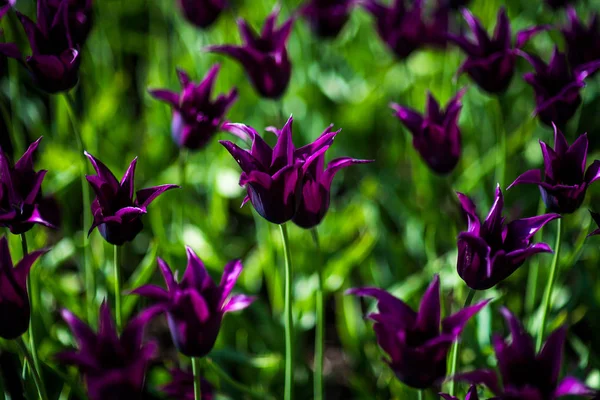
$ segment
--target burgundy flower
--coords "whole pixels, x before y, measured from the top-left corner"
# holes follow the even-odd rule
[[[559,376],[561,368],[563,348],[566,337],[566,331],[564,327],[556,330],[549,336],[540,352],[536,354],[533,341],[522,325],[511,312],[504,307],[501,312],[506,320],[511,332],[512,339],[509,343],[499,335],[494,335],[493,344],[502,381],[501,387],[495,372],[491,370],[480,370],[462,374],[456,377],[460,380],[486,385],[495,395],[494,399],[503,400],[553,400],[565,396],[587,397],[593,395],[593,391],[574,377],[567,377],[559,382]]]
[[[130,320],[119,337],[107,304],[104,301],[100,308],[98,333],[94,332],[83,322],[68,310],[62,310],[62,317],[69,326],[78,345],[78,350],[65,351],[58,355],[59,361],[64,364],[76,365],[83,375],[87,386],[87,390],[90,400],[141,400],[147,366],[157,349],[157,345],[153,343],[143,344],[143,334],[146,324],[162,310],[158,307],[149,308]]]
[[[194,150],[200,149],[207,145],[216,132],[226,113],[235,101],[237,97],[237,90],[233,89],[226,95],[220,94],[215,101],[211,100],[212,92],[220,66],[216,64],[211,68],[199,84],[193,83],[185,71],[177,70],[182,89],[180,94],[166,89],[150,90],[150,94],[155,98],[169,103],[173,107],[172,128],[172,135],[174,140],[179,147]]]
[[[587,189],[591,183],[600,178],[600,161],[595,160],[590,167],[586,170],[588,143],[587,134],[581,135],[570,147],[561,131],[553,124],[555,139],[555,149],[550,148],[546,143],[540,141],[541,148],[544,161],[544,178],[542,178],[542,171],[538,169],[527,171],[519,176],[508,188],[520,184],[534,184],[538,185],[543,199],[548,210],[554,212],[562,214],[572,213],[580,207],[585,197]]]
[[[467,54],[467,58],[458,71],[459,74],[466,72],[482,89],[490,93],[502,93],[508,88],[514,74],[517,55],[512,42],[510,22],[504,8],[501,8],[498,13],[496,26],[493,37],[490,37],[481,23],[469,10],[463,8],[462,12],[475,40],[474,42],[465,36],[449,34],[449,39],[455,43]],[[516,38],[516,48],[521,48],[534,34],[546,29],[545,25],[531,28],[518,32]]]
[[[137,157],[132,162],[120,183],[113,174],[105,165],[87,152],[85,154],[92,164],[97,174],[93,176],[85,176],[97,196],[91,206],[94,221],[88,235],[97,227],[106,241],[114,245],[121,245],[128,241],[132,241],[143,228],[141,216],[147,213],[147,206],[165,191],[179,187],[175,185],[165,185],[148,188],[136,191],[134,201],[134,177]]]
[[[504,202],[502,192],[499,185],[496,190],[495,201],[482,225],[478,216],[475,205],[468,197],[461,193],[457,193],[463,209],[468,218],[468,229],[458,235],[458,252],[457,269],[460,276],[470,288],[478,290],[487,290],[507,278],[513,273],[532,255],[542,252],[552,252],[551,248],[545,243],[538,243],[532,244],[532,239],[535,233],[547,223],[561,216],[557,214],[549,214],[516,220],[506,223],[502,213]]]
[[[309,0],[301,7],[301,13],[307,21],[316,35],[323,38],[333,38],[338,35],[350,17],[351,8],[356,4],[356,0]]]
[[[575,3],[575,0],[545,0],[546,4],[547,4],[552,8],[556,10],[562,8],[566,7],[569,4]]]
[[[186,19],[191,23],[200,28],[205,29],[211,26],[217,19],[226,6],[226,0],[178,0],[180,8],[181,8]]]
[[[458,124],[459,115],[462,105],[460,101],[465,92],[465,88],[456,94],[448,103],[444,112],[431,93],[428,93],[426,111],[424,116],[409,108],[392,102],[391,107],[396,113],[397,118],[403,123],[413,136],[413,145],[430,168],[437,173],[442,174],[450,173],[457,164],[461,153],[461,134]]]
[[[170,372],[172,380],[171,382],[161,387],[160,390],[171,399],[176,400],[195,400],[194,393],[194,378],[192,373],[184,371],[180,369],[172,369]],[[202,377],[201,384],[201,400],[214,400],[214,387]]]
[[[51,15],[57,15],[62,3],[66,2],[68,9],[68,23],[73,42],[80,47],[82,47],[87,39],[92,28],[93,18],[93,11],[92,6],[93,0],[47,0]]]
[[[572,68],[582,67],[589,63],[600,60],[600,25],[597,12],[590,14],[588,26],[579,19],[575,10],[572,6],[567,9],[569,25],[561,29],[564,39],[565,37],[567,57]]]
[[[0,20],[15,4],[16,0],[0,0]]]
[[[180,353],[190,357],[204,357],[211,351],[217,338],[221,325],[222,318],[225,313],[241,310],[249,306],[255,299],[249,296],[239,294],[230,297],[231,292],[243,268],[241,261],[236,260],[226,264],[219,287],[215,285],[199,257],[195,254],[191,248],[187,247],[187,253],[188,263],[181,282],[176,281],[168,265],[162,259],[158,258],[158,263],[167,286],[167,290],[154,285],[146,285],[133,290],[132,293],[153,299],[165,310],[173,340]]]
[[[549,64],[547,64],[538,57],[524,52],[519,52],[533,67],[536,73],[526,73],[523,77],[526,82],[532,86],[535,94],[536,106],[535,112],[543,123],[549,126],[553,123],[563,128],[569,120],[575,113],[582,101],[580,91],[585,86],[584,79],[600,68],[600,61],[590,63],[571,69],[568,62],[566,55],[555,48]]]
[[[282,224],[293,218],[300,204],[302,185],[302,166],[305,162],[294,157],[294,146],[292,140],[292,117],[290,117],[279,134],[275,147],[271,148],[252,127],[241,124],[235,124],[227,123],[222,126],[223,130],[250,137],[252,141],[252,146],[250,151],[242,149],[230,141],[220,141],[238,163],[243,171],[240,178],[240,185],[246,187],[248,193],[243,204],[250,201],[258,213],[267,220],[275,224]]]
[[[33,165],[33,155],[42,139],[41,137],[32,144],[17,162],[14,167],[10,166],[6,154],[0,149],[0,226],[8,227],[13,234],[20,234],[26,232],[32,228],[34,224],[40,224],[52,228],[58,223],[58,208],[53,200],[42,195],[41,186],[47,171],[43,170],[35,172]]]
[[[241,18],[238,23],[244,46],[223,45],[209,46],[208,51],[220,53],[228,56],[241,63],[255,88],[261,96],[268,98],[278,98],[282,96],[288,85],[291,75],[291,64],[289,60],[286,45],[293,23],[293,18],[288,19],[281,27],[275,28],[276,20],[280,10],[276,8],[267,18],[260,35],[256,34],[254,30]]]
[[[365,0],[362,5],[375,19],[379,36],[395,54],[400,59],[405,59],[416,50],[423,47],[442,47],[446,46],[449,19],[447,6],[438,8],[429,20],[424,14],[424,0],[413,0],[410,7],[406,7],[406,0],[394,0],[391,6],[384,5],[377,0]]]
[[[486,305],[490,301],[483,301],[475,305],[465,308],[442,320],[440,330],[440,278],[436,275],[423,296],[418,313],[414,311],[403,302],[382,289],[376,288],[356,288],[348,290],[347,294],[374,297],[378,302],[379,313],[369,314],[369,318],[375,321],[374,329],[380,346],[390,357],[388,363],[400,381],[414,388],[425,389],[444,379],[446,375],[447,354],[453,342],[457,340],[468,320]]]
[[[14,268],[12,261],[6,236],[0,239],[0,337],[9,340],[18,338],[27,331],[29,326],[31,309],[28,295],[26,282],[31,268],[33,264],[46,250],[36,251],[27,254]]]

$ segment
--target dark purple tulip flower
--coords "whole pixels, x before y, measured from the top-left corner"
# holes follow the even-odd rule
[[[595,160],[586,171],[588,143],[587,134],[582,135],[570,146],[561,131],[554,124],[555,149],[550,148],[546,143],[539,141],[544,161],[544,178],[542,178],[542,171],[538,169],[526,171],[517,178],[508,188],[520,184],[534,184],[538,185],[543,199],[549,211],[564,214],[572,213],[580,207],[585,197],[587,189],[591,183],[600,178],[600,161]]]
[[[143,335],[146,324],[155,316],[162,311],[160,307],[148,308],[129,321],[119,337],[115,326],[107,302],[102,303],[99,314],[98,333],[94,332],[83,322],[68,310],[62,310],[62,317],[69,326],[78,345],[78,350],[65,351],[57,355],[61,363],[77,366],[83,375],[87,386],[87,390],[90,400],[141,400],[143,396],[143,390],[147,365],[157,349],[156,343],[149,343],[143,344]]]
[[[0,238],[0,337],[8,340],[15,339],[19,337],[28,330],[31,311],[26,282],[31,268],[33,264],[46,250],[36,251],[27,254],[14,268],[12,262],[8,244],[6,237]]]
[[[386,291],[378,288],[371,287],[350,289],[345,293],[376,298],[378,302],[379,313],[369,314],[369,318],[375,321],[374,329],[380,346],[390,357],[388,364],[395,373],[399,380],[412,387],[425,390],[441,380],[446,376],[446,364],[447,355],[452,344],[457,340],[468,320],[486,305],[489,301],[483,301],[475,305],[465,308],[442,320],[440,330],[440,278],[436,275],[423,296],[418,312],[413,311],[409,306]]]
[[[208,51],[224,54],[236,60],[241,63],[255,88],[262,97],[276,99],[282,96],[288,86],[291,75],[291,64],[288,58],[286,44],[289,37],[294,19],[290,18],[280,27],[276,29],[276,20],[280,10],[276,8],[267,18],[260,35],[255,32],[244,20],[240,19],[238,23],[244,46],[224,45],[209,46]]]
[[[547,4],[552,8],[556,10],[562,8],[566,7],[569,4],[575,3],[575,1],[573,0],[545,0],[546,4]]]
[[[566,337],[566,331],[564,327],[556,330],[549,336],[540,352],[536,354],[533,340],[513,314],[504,307],[501,311],[509,327],[512,339],[509,343],[499,335],[494,335],[493,344],[497,360],[502,383],[502,388],[499,382],[497,374],[491,370],[479,370],[458,375],[457,379],[487,386],[495,395],[494,399],[503,400],[554,400],[563,396],[588,397],[595,393],[574,377],[567,377],[559,382],[559,376],[561,368],[563,348]]]
[[[194,378],[192,373],[184,371],[180,369],[172,369],[170,372],[172,379],[168,384],[162,386],[160,389],[169,399],[178,400],[195,400],[194,393]],[[202,378],[201,383],[201,400],[214,400],[214,388],[209,382]]]
[[[223,119],[225,114],[235,101],[237,97],[237,90],[233,89],[226,95],[221,94],[212,102],[211,97],[215,82],[220,67],[217,63],[210,69],[201,82],[197,84],[191,81],[186,72],[178,69],[178,74],[182,90],[181,94],[166,89],[150,90],[150,94],[155,98],[170,104],[173,108],[172,125],[172,136],[175,142],[179,147],[194,150],[200,149],[207,145],[216,132]]]
[[[52,14],[57,15],[62,3],[66,2],[68,5],[68,22],[73,42],[79,46],[83,46],[92,28],[93,16],[93,11],[92,6],[93,0],[47,0]]]
[[[424,14],[424,0],[415,0],[408,9],[406,5],[406,0],[394,0],[391,6],[384,5],[377,0],[364,0],[361,5],[375,18],[379,36],[395,54],[400,59],[405,59],[416,50],[425,47],[445,47],[448,28],[448,11],[447,7],[438,8],[429,22]]]
[[[216,286],[206,270],[205,266],[191,248],[186,247],[188,263],[181,282],[176,281],[168,265],[162,259],[158,258],[158,263],[167,286],[167,290],[154,285],[146,285],[133,290],[132,293],[151,298],[164,308],[173,340],[180,353],[190,357],[204,357],[211,351],[217,338],[221,325],[222,318],[225,313],[245,309],[254,301],[254,297],[239,294],[230,297],[231,292],[243,268],[241,261],[237,260],[232,261],[225,266],[220,285]]]
[[[395,103],[390,105],[395,112],[396,117],[400,120],[413,136],[413,145],[430,168],[438,174],[449,174],[457,164],[461,154],[461,134],[458,124],[459,114],[462,106],[461,99],[465,92],[465,88],[456,94],[448,103],[444,112],[431,93],[428,93],[425,116],[412,109]]]
[[[351,8],[356,4],[357,0],[308,0],[301,9],[301,13],[308,22],[311,28],[316,35],[323,38],[333,38],[338,35],[350,17]]]
[[[16,1],[17,0],[0,0],[0,18],[2,18],[14,5]]]
[[[514,74],[517,55],[512,42],[510,21],[503,7],[498,13],[496,26],[493,37],[489,36],[479,20],[467,9],[462,10],[463,15],[473,35],[474,41],[465,36],[449,34],[449,39],[458,45],[466,53],[467,58],[460,68],[457,74],[466,73],[484,90],[490,93],[502,93],[508,88]],[[518,32],[516,38],[516,47],[519,48],[525,44],[527,40],[547,27],[541,26],[531,28]]]
[[[72,37],[68,20],[68,0],[63,0],[57,10],[53,12],[47,0],[39,0],[37,10],[37,24],[26,16],[18,12],[17,14],[28,38],[32,52],[31,56],[26,57],[24,61],[21,52],[12,44],[0,46],[0,52],[9,57],[14,58],[24,63],[30,71],[34,80],[39,88],[49,93],[54,93],[68,91],[77,84],[80,61],[79,47]]]
[[[533,67],[536,73],[526,73],[523,77],[526,82],[532,86],[535,94],[536,106],[535,112],[543,123],[549,126],[553,123],[563,128],[569,120],[575,113],[582,101],[580,91],[585,86],[584,79],[600,68],[600,60],[571,69],[566,55],[555,48],[549,64],[547,64],[537,56],[523,52],[519,52]]]
[[[457,193],[463,209],[468,218],[468,229],[458,235],[458,250],[457,269],[460,276],[470,288],[477,290],[487,290],[507,278],[523,264],[525,260],[535,254],[542,252],[552,252],[551,248],[545,243],[531,243],[535,233],[550,221],[561,217],[557,214],[549,214],[516,220],[506,223],[502,213],[504,204],[502,192],[499,185],[496,190],[495,201],[482,225],[477,213],[475,204],[465,194]]]
[[[302,167],[305,161],[298,159],[294,156],[294,146],[292,140],[292,127],[293,119],[290,117],[279,134],[275,147],[271,148],[252,127],[241,124],[235,124],[227,123],[223,125],[223,130],[242,135],[246,135],[252,139],[252,146],[250,151],[242,149],[230,141],[220,141],[238,163],[243,171],[240,178],[240,185],[246,187],[248,193],[243,204],[250,201],[258,213],[269,222],[276,224],[282,224],[292,219],[298,208],[301,200],[302,178]]]
[[[52,228],[56,228],[58,210],[51,199],[42,196],[41,186],[47,170],[34,171],[33,156],[42,138],[41,137],[31,145],[13,167],[10,166],[6,154],[0,149],[0,226],[9,228],[13,234],[21,234],[31,229],[34,224],[39,224]]]
[[[114,245],[122,245],[126,242],[132,241],[143,228],[141,216],[147,213],[147,206],[165,191],[179,187],[175,185],[164,185],[137,190],[134,201],[134,177],[137,157],[132,162],[120,183],[113,174],[105,165],[87,152],[85,154],[93,165],[97,175],[87,175],[86,178],[96,194],[96,198],[91,205],[91,211],[94,218],[93,224],[89,231],[89,235],[97,226],[99,231],[106,241]]]
[[[477,393],[477,389],[475,385],[471,385],[465,398],[465,400],[479,400],[478,394]],[[440,395],[443,399],[448,400],[459,400],[457,397],[442,393],[440,393]]]
[[[600,235],[600,214],[596,212],[594,212],[590,210],[590,213],[592,218],[598,227],[598,229],[596,229],[589,234],[588,237],[591,236]]]
[[[567,57],[572,68],[580,67],[592,62],[600,60],[600,24],[597,12],[591,13],[588,26],[579,19],[574,8],[569,7],[567,11],[568,15],[569,25],[561,29],[563,35],[565,39],[566,45]]]
[[[186,19],[191,23],[200,28],[205,29],[209,27],[214,23],[225,8],[228,3],[224,0],[178,0],[180,6]]]

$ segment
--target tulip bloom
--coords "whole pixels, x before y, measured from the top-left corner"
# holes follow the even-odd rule
[[[324,38],[333,38],[338,35],[350,17],[351,8],[356,4],[356,0],[309,0],[301,9],[301,13],[308,22],[314,33],[318,36]]]
[[[575,68],[583,66],[591,62],[600,60],[600,25],[598,17],[598,13],[592,13],[590,17],[588,26],[579,19],[574,8],[569,7],[567,11],[568,15],[569,25],[561,29],[564,38],[566,43],[567,57],[569,61],[571,68]]]
[[[540,352],[536,354],[533,340],[513,314],[504,307],[501,311],[509,327],[512,339],[509,343],[499,335],[493,335],[493,344],[497,360],[502,383],[502,388],[499,383],[497,374],[491,370],[481,370],[460,374],[457,378],[464,381],[485,385],[494,393],[497,399],[504,400],[553,400],[565,396],[589,396],[595,393],[574,377],[567,377],[559,382],[559,375],[561,370],[563,349],[567,331],[564,327],[556,330],[549,336]]]
[[[153,299],[165,310],[173,341],[180,352],[188,357],[204,357],[212,350],[220,329],[224,313],[246,309],[255,299],[249,296],[239,294],[230,297],[231,292],[243,268],[241,261],[236,260],[226,264],[219,287],[215,285],[199,257],[195,254],[191,248],[186,247],[188,263],[181,282],[176,281],[168,265],[162,259],[158,258],[158,264],[167,285],[167,290],[154,285],[146,285],[133,290],[132,293]]]
[[[483,301],[475,305],[465,308],[442,320],[440,330],[440,278],[436,275],[423,296],[418,313],[414,311],[402,301],[393,296],[384,290],[377,288],[355,288],[348,290],[347,294],[372,297],[378,301],[379,313],[369,314],[369,318],[375,321],[374,329],[380,346],[390,357],[388,363],[400,381],[414,388],[425,389],[442,380],[446,375],[447,355],[452,344],[457,340],[468,320],[486,305],[490,301]]]
[[[223,45],[209,46],[208,51],[224,54],[238,61],[244,68],[252,84],[262,97],[276,99],[282,96],[288,86],[291,75],[291,64],[288,58],[286,44],[290,34],[293,22],[293,18],[288,19],[281,27],[275,28],[276,20],[280,9],[275,9],[267,18],[260,35],[255,32],[244,20],[240,19],[238,23],[244,46]]]
[[[526,73],[523,77],[526,82],[532,86],[535,94],[536,106],[535,112],[543,123],[549,126],[554,123],[562,128],[575,113],[582,101],[580,91],[585,86],[584,79],[600,68],[600,61],[590,63],[571,69],[568,62],[566,55],[555,48],[549,64],[547,64],[537,56],[523,52],[519,52],[533,67],[536,73]]]
[[[465,88],[456,94],[448,103],[444,112],[431,93],[428,93],[426,111],[424,116],[410,108],[393,103],[389,106],[395,111],[396,116],[412,134],[414,147],[431,169],[438,174],[449,174],[457,164],[461,154],[461,134],[458,124],[458,119],[462,105],[460,101],[465,92]]]
[[[16,0],[0,0],[0,18],[2,18],[15,4]]]
[[[42,197],[41,186],[47,171],[43,170],[36,172],[33,167],[33,156],[42,138],[32,144],[17,162],[14,167],[10,166],[6,154],[0,150],[0,226],[9,228],[13,234],[23,234],[32,228],[34,224],[40,224],[52,228],[56,228],[58,211],[51,199]]]
[[[89,230],[88,235],[97,227],[106,241],[114,245],[122,245],[128,241],[132,241],[143,228],[141,216],[147,213],[147,206],[165,191],[179,187],[175,185],[164,185],[138,190],[134,199],[134,177],[137,157],[132,162],[120,183],[113,174],[105,165],[90,154],[86,152],[85,153],[98,175],[93,176],[87,175],[86,178],[97,196],[91,205],[91,210],[94,220],[93,224]]]
[[[170,398],[180,400],[195,400],[194,393],[194,378],[192,373],[184,371],[180,369],[172,369],[170,372],[172,378],[171,382],[161,387],[160,390]],[[201,383],[201,400],[214,400],[214,388],[209,382],[202,378]]]
[[[415,0],[409,9],[405,6],[406,0],[394,0],[391,6],[385,5],[376,0],[366,0],[361,4],[376,20],[378,34],[399,59],[405,59],[417,49],[428,46],[437,47],[445,47],[448,28],[448,12],[446,7],[437,8],[430,23],[423,14],[424,8],[423,0]]]
[[[462,13],[470,29],[475,40],[474,42],[464,35],[448,35],[449,39],[458,45],[467,55],[467,59],[459,69],[458,74],[467,73],[481,88],[489,93],[502,93],[508,88],[514,74],[517,55],[512,43],[510,22],[504,8],[501,8],[498,13],[496,26],[493,37],[489,37],[488,33],[479,20],[467,9],[463,9]],[[518,32],[516,38],[516,48],[522,47],[532,36],[547,28],[541,26],[531,28]]]
[[[531,243],[535,233],[549,222],[561,216],[557,214],[549,214],[516,220],[506,223],[502,216],[502,212],[504,204],[502,192],[498,185],[496,191],[494,204],[482,225],[477,214],[475,205],[468,197],[461,193],[457,193],[463,209],[468,218],[468,229],[458,235],[458,250],[457,269],[460,276],[470,288],[477,290],[485,290],[494,286],[510,276],[524,263],[526,259],[537,253],[546,252],[553,252],[547,243]]]
[[[233,89],[226,95],[220,94],[215,101],[211,100],[212,92],[220,66],[216,64],[211,68],[199,84],[193,83],[185,71],[177,70],[182,90],[180,94],[166,89],[150,90],[150,94],[155,98],[168,103],[173,109],[172,126],[172,136],[175,142],[179,147],[194,150],[200,149],[207,145],[216,132],[223,119],[225,114],[235,101],[237,97],[237,90]]]
[[[92,0],[45,0],[48,2],[48,6],[52,14],[56,15],[61,6],[62,3],[66,2],[68,9],[68,22],[73,42],[79,46],[83,46],[92,28],[93,17]]]
[[[27,254],[14,268],[12,261],[6,236],[0,239],[0,337],[8,340],[15,339],[19,337],[28,330],[31,310],[26,283],[30,270],[33,264],[46,250],[36,251]]]
[[[477,393],[477,389],[475,385],[471,385],[467,394],[465,398],[465,400],[479,400],[478,394]],[[459,400],[458,398],[447,394],[441,393],[440,394],[440,395],[443,399],[448,400]]]
[[[292,140],[292,126],[293,120],[291,116],[279,133],[276,146],[272,149],[252,127],[240,124],[223,124],[223,130],[246,135],[252,138],[252,146],[250,151],[242,149],[230,141],[219,141],[238,163],[243,171],[240,178],[240,185],[246,187],[247,195],[243,203],[250,201],[258,213],[269,222],[276,224],[281,224],[291,220],[299,207],[302,184],[302,166],[305,161],[294,158],[294,146]]]
[[[78,350],[65,351],[59,354],[58,358],[61,363],[77,366],[84,376],[90,400],[104,400],[108,399],[123,400],[142,400],[146,367],[157,349],[157,345],[153,343],[142,344],[144,328],[149,321],[162,310],[158,307],[149,308],[130,320],[119,337],[108,307],[105,301],[101,306],[97,333],[93,332],[89,327],[68,310],[62,310],[62,317],[69,326],[78,345]]]
[[[574,3],[574,0],[545,0],[546,4],[552,8],[556,10],[560,8],[564,8],[565,7],[569,4]]]
[[[226,0],[178,0],[180,8],[182,9],[184,16],[189,22],[202,29],[205,29],[211,26],[217,19],[226,6]]]
[[[17,14],[28,38],[32,52],[31,56],[26,57],[24,61],[21,52],[13,45],[0,46],[0,52],[8,57],[14,58],[24,63],[30,71],[37,86],[48,93],[54,93],[68,91],[77,84],[80,61],[79,46],[73,39],[70,29],[68,10],[69,4],[68,0],[63,0],[57,11],[53,11],[47,0],[39,0],[37,10],[37,24],[26,16],[18,12]]]
[[[544,161],[544,178],[542,178],[542,171],[537,169],[527,171],[519,176],[508,188],[520,184],[534,184],[538,185],[543,199],[549,211],[564,214],[572,213],[580,207],[585,197],[587,189],[591,183],[600,178],[600,161],[595,160],[586,171],[586,167],[588,144],[587,134],[582,135],[570,146],[561,131],[554,125],[555,146],[553,150],[546,143],[539,141]]]

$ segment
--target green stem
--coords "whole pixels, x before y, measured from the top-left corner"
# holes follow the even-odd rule
[[[293,326],[292,303],[291,295],[292,293],[292,264],[287,231],[286,223],[279,225],[282,237],[285,255],[285,289],[284,293],[285,327],[285,345],[286,349],[285,368],[285,379],[284,400],[292,400],[293,396],[293,367],[294,363],[293,356]]]
[[[539,274],[539,258],[536,257],[530,264],[528,272],[527,285],[525,296],[525,307],[526,315],[533,315],[536,301],[537,291],[538,278]],[[537,214],[535,215],[542,215],[545,208],[545,204],[542,198],[540,198]],[[543,234],[543,227],[539,233],[539,237],[541,238]]]
[[[499,144],[500,148],[497,153],[496,176],[496,182],[499,183],[501,188],[504,188],[505,181],[506,159],[507,154],[506,136],[506,132],[504,124],[504,115],[500,98],[496,97],[496,104],[497,112],[496,121],[497,143]]]
[[[80,179],[82,191],[83,209],[83,226],[82,230],[83,240],[83,253],[82,268],[84,271],[86,292],[86,301],[88,322],[95,325],[95,297],[96,293],[95,276],[93,262],[90,252],[89,239],[87,233],[92,224],[91,216],[90,197],[90,189],[85,177],[87,170],[87,164],[84,158],[82,161]],[[81,132],[81,118],[75,113],[75,101],[69,92],[65,96],[66,102],[77,144],[80,158],[84,155],[85,148]]]
[[[179,217],[180,221],[180,228],[181,240],[183,241],[185,225],[185,201],[186,181],[186,177],[187,151],[184,149],[180,149],[179,159],[178,162],[180,178],[180,185],[182,189],[180,192],[181,198],[180,213]]]
[[[194,396],[195,400],[202,400],[201,387],[201,359],[197,357],[192,357],[192,365],[194,381]]]
[[[272,398],[266,393],[257,391],[235,380],[229,376],[227,372],[223,370],[220,366],[211,359],[206,357],[205,361],[208,366],[212,368],[212,369],[219,378],[224,381],[230,386],[234,388],[240,392],[245,393],[252,397],[259,399],[263,399]]]
[[[33,316],[38,305],[37,299],[39,298],[37,291],[38,285],[33,281],[35,278],[30,272],[30,274],[27,280],[27,287],[30,299],[30,313],[31,313],[29,330],[28,334],[32,360],[36,371],[41,371],[40,365],[34,333],[34,329]],[[23,258],[28,254],[28,247],[26,233],[21,233],[21,239]]]
[[[324,298],[323,263],[317,226],[311,230],[312,237],[316,248],[317,256],[317,265],[318,285],[316,299],[316,331],[315,335],[314,384],[314,400],[320,400],[324,399],[324,383],[323,379],[325,327]]]
[[[458,359],[460,351],[460,344],[458,340],[457,340],[454,346],[451,363],[450,374],[451,382],[450,380],[449,394],[454,397],[455,393],[455,389],[456,387],[454,377],[456,373],[458,365]],[[470,289],[464,304],[463,308],[470,306],[472,302],[476,292],[474,289]]]
[[[562,236],[562,220],[558,218],[557,225],[557,234],[554,249],[554,255],[546,288],[544,294],[542,306],[542,317],[537,340],[537,346],[538,351],[541,349],[545,333],[545,327],[549,311],[551,307],[551,302],[552,292],[555,281],[558,268]]]
[[[30,368],[31,374],[34,380],[40,399],[44,400],[48,399],[43,382],[40,377],[38,373],[38,368]],[[24,358],[30,366],[34,366],[35,364],[34,360],[29,352],[25,343],[21,337],[14,339],[21,352]]]
[[[120,331],[122,327],[122,318],[121,295],[121,272],[120,261],[121,255],[120,246],[114,245],[114,284],[115,306],[115,315],[117,330]]]
[[[424,390],[422,390],[418,389],[417,392],[418,396],[418,400],[424,400],[425,396],[424,395]]]

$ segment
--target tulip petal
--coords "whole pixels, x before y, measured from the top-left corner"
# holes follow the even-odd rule
[[[262,170],[260,161],[253,156],[246,150],[241,149],[240,147],[233,143],[229,141],[224,141],[222,140],[218,142],[221,143],[233,157],[239,165],[244,172],[249,173],[257,169]],[[223,129],[227,130],[224,125]],[[225,124],[230,126],[232,124]]]
[[[468,232],[474,232],[475,234],[479,234],[480,224],[481,224],[479,218],[477,214],[476,207],[472,200],[464,194],[459,192],[456,192],[458,198],[461,204],[463,211],[467,214],[468,220]]]
[[[256,299],[256,297],[239,294],[231,297],[224,305],[222,310],[224,314],[225,313],[237,311],[242,310],[250,306]]]
[[[588,183],[588,185],[600,178],[600,161],[598,160],[594,160],[594,161],[586,171],[584,180]]]
[[[202,261],[192,249],[188,246],[186,246],[187,260],[187,265],[181,284],[185,288],[194,288],[201,291],[215,286]]]
[[[293,155],[295,149],[292,140],[292,130],[293,118],[291,115],[281,130],[281,134],[278,136],[276,145],[273,149],[273,158],[270,166],[272,170],[277,171],[292,163],[294,159]]]
[[[395,297],[386,291],[382,289],[374,287],[364,287],[362,288],[353,288],[346,291],[346,295],[352,295],[372,297],[378,301],[377,306],[381,313],[390,314],[395,316],[400,320],[406,321],[405,324],[410,325],[416,322],[417,313],[413,310],[401,300]]]
[[[149,284],[137,288],[130,291],[129,293],[138,295],[152,299],[152,300],[164,302],[168,301],[170,297],[168,292],[164,289],[155,285]]]
[[[588,237],[600,234],[600,214],[589,210],[591,216],[598,227],[599,228],[595,230],[588,234],[587,238]]]
[[[470,319],[488,304],[492,299],[488,299],[480,302],[472,306],[466,307],[450,316],[443,319],[442,322],[442,332],[456,338],[461,334],[464,327]]]
[[[489,389],[495,394],[500,394],[501,392],[499,385],[498,377],[495,371],[488,369],[481,370],[476,370],[471,372],[461,373],[453,377],[449,378],[458,381],[467,382],[473,384],[481,384],[485,386]]]
[[[33,154],[37,149],[42,138],[41,136],[34,142],[30,145],[26,151],[21,157],[15,164],[15,170],[22,171],[28,171],[34,169],[33,160]]]
[[[419,311],[418,310],[416,325],[421,332],[426,332],[431,335],[438,334],[440,325],[440,284],[439,275],[436,274],[433,280],[425,292],[421,300]]]
[[[224,269],[219,287],[221,291],[221,295],[218,308],[222,308],[230,294],[237,281],[237,280],[243,269],[243,266],[241,260],[233,260],[226,265]]]
[[[89,159],[97,174],[99,178],[103,180],[109,186],[113,193],[117,193],[119,186],[119,182],[112,172],[100,161],[86,151],[84,152],[85,156]]]
[[[166,102],[176,108],[178,108],[180,99],[180,95],[174,91],[163,89],[152,89],[148,91],[153,98]]]
[[[495,200],[485,220],[484,219],[483,227],[487,233],[495,233],[500,231],[503,222],[502,213],[504,205],[504,201],[502,192],[499,185],[496,187]]]
[[[323,174],[323,179],[322,177],[321,184],[328,190],[331,186],[332,181],[336,174],[338,172],[342,169],[348,167],[352,165],[361,164],[365,164],[373,162],[375,160],[365,160],[355,159],[348,157],[341,157],[331,161],[328,165],[326,169]]]
[[[134,191],[134,184],[135,170],[138,158],[136,156],[130,164],[120,183],[121,190],[124,190],[127,195],[129,199],[133,199]]]
[[[169,266],[163,259],[159,258],[158,257],[157,262],[162,274],[167,286],[167,288],[169,292],[173,292],[177,290],[178,286],[176,282],[175,281],[173,274]]]
[[[548,25],[542,25],[540,26],[534,26],[517,32],[516,39],[516,47],[521,48],[533,37],[539,33],[550,29],[551,27]]]
[[[549,378],[551,382],[557,382],[558,380],[562,363],[562,355],[567,331],[566,327],[562,327],[555,330],[547,339],[537,358],[541,365],[550,372]]]
[[[16,280],[19,285],[24,288],[25,287],[28,275],[32,266],[40,257],[48,252],[48,250],[44,249],[31,252],[27,254],[19,261],[15,267],[13,272]]]
[[[74,337],[81,349],[91,349],[95,348],[97,341],[96,334],[81,320],[77,317],[69,310],[63,309],[61,313],[63,319],[67,324],[72,332]]]
[[[588,387],[582,382],[576,378],[568,376],[562,380],[555,391],[554,396],[559,397],[570,395],[571,396],[592,396],[596,394],[593,390]]]
[[[521,184],[540,184],[542,181],[541,171],[538,169],[533,170],[529,170],[523,173],[514,180],[507,188],[508,191],[514,186]]]
[[[160,195],[169,190],[177,188],[180,188],[180,186],[172,184],[168,184],[142,189],[136,192],[136,199],[135,203],[142,209],[144,209],[153,201]]]
[[[395,103],[391,103],[390,106],[396,113],[396,117],[400,120],[413,135],[417,135],[421,130],[422,126],[424,122],[424,118],[417,112],[411,108],[405,107]]]
[[[551,213],[543,215],[514,220],[507,225],[507,232],[506,234],[505,243],[509,249],[512,248],[516,249],[523,248],[528,246],[533,236],[546,224],[551,221],[562,217],[558,214]]]

